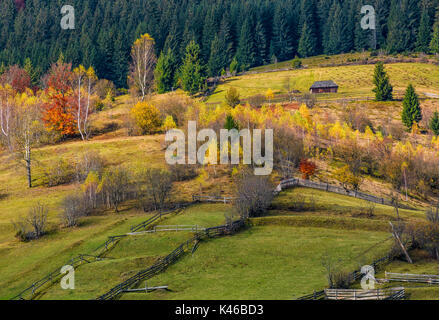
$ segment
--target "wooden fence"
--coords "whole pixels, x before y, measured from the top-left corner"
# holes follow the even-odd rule
[[[398,254],[395,254],[391,255],[387,255],[381,258],[376,260],[370,264],[374,269],[374,270],[378,270],[384,265],[392,261],[397,255]],[[325,299],[324,291],[318,291],[320,292],[315,292],[312,294],[306,295],[297,299],[298,300],[318,300]],[[349,283],[352,284],[361,279],[364,275],[361,271],[361,267],[347,276],[348,278]]]
[[[136,232],[127,234],[131,236],[136,235],[148,233],[167,232],[192,232],[197,233],[206,229],[200,226],[196,225],[174,225],[170,226],[160,225],[161,226],[156,226],[154,227],[150,230],[142,232]]]
[[[45,276],[39,280],[35,282],[30,286],[12,298],[11,300],[25,300],[25,295],[31,295],[32,298],[36,293],[38,289],[49,283],[53,283],[60,275],[60,271],[62,267],[59,267]],[[96,256],[88,255],[78,255],[65,264],[70,265],[75,268],[80,265],[84,263],[91,263],[97,261],[101,261],[102,259]]]
[[[127,237],[129,235],[118,235],[116,236],[111,236],[102,244],[95,249],[89,254],[81,254],[73,258],[65,264],[59,267],[31,285],[12,298],[11,300],[25,300],[26,297],[32,299],[40,288],[47,284],[51,284],[61,277],[60,269],[65,265],[70,265],[76,268],[85,263],[91,263],[103,260],[103,256],[117,244],[122,239]],[[143,229],[145,230],[161,217],[170,214],[190,205],[188,204],[179,204],[175,209],[157,214],[139,225],[131,227],[131,231]]]
[[[401,300],[405,298],[405,289],[401,287],[397,288],[382,289],[368,290],[341,289],[325,289],[325,300]]]
[[[391,200],[375,196],[361,192],[351,190],[347,190],[341,187],[336,186],[326,183],[316,182],[307,180],[292,178],[294,179],[290,179],[282,181],[274,192],[278,194],[285,189],[297,187],[303,187],[326,191],[326,192],[330,192],[348,196],[358,198],[366,201],[389,206],[394,206]],[[413,209],[410,207],[405,205],[399,204],[399,208],[406,209]]]
[[[409,282],[420,283],[435,284],[439,284],[439,276],[437,275],[429,275],[411,274],[391,273],[385,272],[385,279],[381,279],[381,281],[388,282]]]
[[[231,203],[237,198],[229,197],[211,196],[205,196],[197,195],[193,195],[193,201],[196,202],[204,202],[221,203],[228,204],[226,203]]]
[[[148,227],[149,227],[155,222],[165,216],[171,214],[178,212],[178,211],[187,207],[192,204],[180,204],[176,206],[175,207],[175,208],[166,211],[162,211],[153,216],[147,220],[137,225],[130,227],[131,233],[135,233],[140,231],[138,230],[144,230],[145,232]]]
[[[166,270],[169,266],[175,262],[188,251],[194,252],[198,246],[200,239],[218,237],[235,233],[245,226],[245,222],[242,220],[238,220],[229,225],[220,226],[207,229],[200,233],[196,234],[193,238],[182,244],[170,254],[164,258],[159,260],[153,265],[146,269],[141,271],[132,277],[116,286],[103,295],[97,298],[97,300],[111,300],[116,298],[123,293],[130,290],[142,281],[145,281]]]

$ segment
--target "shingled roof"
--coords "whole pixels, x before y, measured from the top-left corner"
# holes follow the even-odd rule
[[[336,83],[331,80],[327,81],[318,81],[313,84],[310,89],[328,88],[337,88],[339,87]]]

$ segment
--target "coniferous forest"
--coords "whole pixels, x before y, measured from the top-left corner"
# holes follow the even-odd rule
[[[61,54],[75,65],[94,66],[98,76],[112,81],[119,87],[126,87],[131,45],[141,34],[148,33],[154,38],[156,54],[175,65],[174,70],[182,64],[188,44],[194,40],[199,47],[202,64],[207,76],[217,76],[233,63],[243,70],[259,65],[291,59],[296,56],[305,57],[320,54],[334,54],[372,49],[372,30],[362,30],[360,25],[362,5],[369,4],[375,7],[377,18],[376,40],[377,48],[392,53],[416,51],[426,52],[431,51],[432,37],[439,37],[439,16],[438,12],[439,0],[275,0],[72,0],[68,3],[75,8],[75,30],[60,29],[61,9],[65,1],[57,0],[1,0],[0,5],[0,63],[4,66],[16,64],[24,65],[27,57],[42,75]]]

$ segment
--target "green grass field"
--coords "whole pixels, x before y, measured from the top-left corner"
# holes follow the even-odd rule
[[[168,285],[171,291],[165,292],[126,294],[122,299],[197,299],[235,299],[239,300],[252,299],[258,300],[267,299],[289,300],[310,293],[314,290],[320,290],[327,285],[325,270],[322,263],[322,258],[326,253],[336,260],[341,259],[343,267],[349,270],[356,268],[363,262],[355,258],[371,245],[388,237],[387,233],[373,232],[336,230],[309,228],[281,227],[255,227],[233,236],[209,241],[201,244],[198,250],[193,256],[187,255],[178,263],[170,267],[167,271],[150,280],[147,285],[154,286]],[[370,253],[366,260],[374,255],[380,255],[380,249]]]
[[[323,55],[305,58],[301,59],[303,66],[308,68],[315,67],[321,67],[325,65],[332,64],[341,64],[355,61],[359,61],[371,58],[369,52],[364,52],[360,53],[350,53],[342,54],[331,56]],[[285,61],[266,65],[257,67],[250,69],[250,72],[255,71],[260,72],[281,69],[292,68],[292,64],[293,60]]]
[[[351,197],[323,191],[306,188],[294,188],[282,192],[274,201],[272,205],[273,209],[270,213],[271,216],[294,215],[298,216],[303,215],[314,215],[323,216],[321,215],[361,218],[365,218],[373,220],[394,220],[397,218],[395,210],[393,207],[377,204],[373,207],[373,217],[366,216],[365,210],[371,205],[369,202]],[[413,210],[399,209],[400,217],[406,220],[421,220],[425,218],[424,210]],[[295,204],[299,200],[305,202],[305,210],[302,212],[297,212],[294,210]],[[309,206],[314,206],[313,210],[309,210]]]
[[[414,264],[410,264],[403,260],[397,260],[385,266],[376,276],[376,279],[385,278],[385,272],[396,273],[401,273],[433,275],[439,275],[439,268],[438,261],[430,258],[422,251],[414,250],[410,254]],[[380,287],[405,287],[408,299],[413,300],[439,300],[439,285],[431,285],[423,283],[392,282],[382,285],[377,286]]]
[[[9,298],[21,291],[56,268],[68,263],[68,260],[80,254],[88,254],[107,240],[108,236],[121,235],[130,232],[130,227],[148,219],[151,216],[140,213],[126,213],[95,217],[85,218],[80,228],[55,232],[37,241],[18,244],[0,249],[0,299]],[[130,272],[146,268],[152,264],[154,260],[170,253],[183,242],[190,238],[190,233],[182,232],[183,233],[150,234],[128,237],[119,242],[107,256],[108,260],[81,266],[77,272],[79,279],[96,276],[95,282],[89,280],[82,282],[88,286],[74,291],[71,298],[92,299],[103,293],[107,287],[98,285],[103,279],[98,277],[96,272],[101,272],[104,277],[110,274],[105,282],[111,287],[124,280]],[[219,205],[199,205],[187,209],[179,213],[167,216],[156,224],[163,225],[198,225],[202,227],[211,227],[223,224],[225,220],[225,216],[230,210],[229,206]],[[68,293],[62,290],[50,290],[41,298],[54,299],[64,299],[63,295]],[[120,275],[112,277],[116,272]],[[95,265],[100,268],[95,269]]]
[[[243,99],[258,94],[264,94],[268,89],[272,89],[276,93],[287,93],[284,85],[287,80],[291,78],[291,84],[293,88],[302,92],[308,92],[310,87],[315,81],[326,80],[334,80],[340,87],[338,93],[331,95],[331,98],[343,98],[374,97],[372,81],[373,77],[374,65],[357,65],[353,66],[330,67],[324,68],[313,67],[305,69],[245,75],[239,77],[231,78],[224,83],[219,85],[214,94],[210,96],[207,102],[212,103],[223,102],[225,94],[230,87],[235,87]],[[415,63],[398,63],[386,65],[386,69],[393,85],[395,90],[402,93],[406,88],[408,83],[412,83],[416,87],[419,92],[439,93],[438,89],[439,85],[439,66],[429,64]]]

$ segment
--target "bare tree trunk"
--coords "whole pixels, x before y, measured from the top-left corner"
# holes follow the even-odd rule
[[[26,169],[27,173],[28,187],[31,188],[32,188],[32,184],[31,167],[31,151],[30,144],[28,143],[26,144],[25,157]]]
[[[78,113],[77,122],[78,130],[81,136],[81,138],[83,141],[85,140],[84,135],[81,128],[81,111],[82,113],[81,106],[81,84],[82,82],[81,75],[79,75],[78,82]]]
[[[406,201],[408,201],[408,196],[407,181],[406,170],[404,170],[404,175],[405,185]]]
[[[83,127],[86,138],[88,141],[89,136],[88,127],[88,116],[90,108],[90,104],[91,86],[91,80],[89,77],[88,86],[87,104],[87,106],[85,114],[84,126]]]

